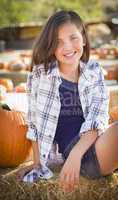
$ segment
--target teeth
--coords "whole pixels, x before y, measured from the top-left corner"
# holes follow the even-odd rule
[[[70,54],[66,54],[65,56],[70,57],[74,55],[74,53],[68,53]]]

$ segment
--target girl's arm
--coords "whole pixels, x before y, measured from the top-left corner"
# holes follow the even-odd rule
[[[67,159],[64,164],[59,176],[59,185],[64,191],[69,192],[73,191],[76,186],[78,186],[79,182],[80,170],[81,164],[81,160],[83,156],[85,153],[89,148],[95,141],[98,136],[97,137],[97,132],[96,130],[93,130],[86,132],[87,134],[82,135],[80,139],[77,144],[73,147]]]
[[[36,105],[37,89],[40,77],[39,69],[35,66],[34,65],[33,71],[28,74],[27,83],[27,93],[28,107],[28,111],[26,120],[28,125],[28,129],[26,137],[31,140],[33,141],[37,141],[38,133],[36,126]]]
[[[37,140],[38,136],[38,132],[36,126],[36,105],[37,89],[40,77],[40,68],[39,70],[36,66],[32,69],[34,70],[28,74],[27,83],[27,93],[28,105],[27,122],[28,126],[28,130],[26,136],[28,140],[29,138],[32,142],[33,156],[33,160],[34,166],[36,166],[40,165],[40,153],[39,145]]]
[[[80,159],[82,158],[85,153],[89,148],[95,141],[97,139],[98,135],[96,130],[91,130],[87,132],[85,133],[87,134],[83,134],[77,144],[74,146],[69,155],[70,158],[72,153],[73,156],[73,154],[77,154],[77,157],[78,155]]]
[[[81,136],[85,134],[90,130],[92,130],[96,129],[98,134],[99,135],[103,133],[108,126],[109,114],[109,93],[107,87],[105,83],[104,76],[102,70],[100,66],[96,61],[92,61],[88,66],[87,68],[86,77],[88,73],[88,81],[86,84],[84,92],[84,96],[86,96],[87,101],[86,103],[84,102],[86,105],[85,110],[85,122],[82,124],[79,135],[81,135]],[[83,101],[85,100],[84,98]]]
[[[37,141],[32,141],[33,157],[33,161],[34,167],[39,167],[40,165],[40,152],[39,154],[40,151],[39,146]]]

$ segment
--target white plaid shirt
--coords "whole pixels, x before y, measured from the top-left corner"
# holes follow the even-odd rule
[[[46,76],[45,71],[43,65],[35,66],[34,67],[32,72],[30,72],[27,80],[28,98],[28,111],[27,120],[29,127],[27,134],[27,138],[36,141],[37,139],[39,146],[40,150],[40,160],[42,168],[46,168],[46,172],[43,174],[43,178],[49,178],[53,175],[51,171],[46,166],[46,165],[53,142],[55,134],[59,116],[61,106],[59,92],[59,87],[62,81],[60,77],[60,73],[59,71],[58,64],[54,62],[54,65],[50,67]],[[97,62],[91,59],[87,64],[80,62],[80,76],[78,82],[78,87],[80,98],[81,103],[85,120],[82,125],[80,131],[79,135],[86,134],[88,130],[96,129],[99,135],[104,132],[108,125],[108,121],[109,117],[108,113],[109,105],[109,96],[107,88],[104,81],[104,77],[101,68]],[[35,178],[33,180],[33,176],[34,171],[24,176],[24,181],[34,182]],[[37,171],[37,176],[38,178],[39,171]]]

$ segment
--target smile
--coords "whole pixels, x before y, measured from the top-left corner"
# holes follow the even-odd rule
[[[65,54],[64,56],[69,58],[73,57],[76,53],[77,52],[73,52],[71,53]]]

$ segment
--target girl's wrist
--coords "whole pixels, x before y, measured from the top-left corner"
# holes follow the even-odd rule
[[[71,151],[69,155],[69,157],[73,156],[78,157],[76,158],[81,160],[83,156],[82,152],[80,152],[78,148],[75,146]]]

